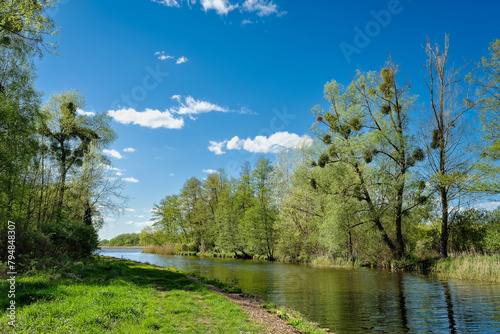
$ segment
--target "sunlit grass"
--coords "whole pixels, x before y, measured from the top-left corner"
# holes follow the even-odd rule
[[[252,322],[239,306],[210,290],[201,284],[187,278],[181,274],[128,262],[101,258],[79,262],[67,262],[62,269],[39,271],[33,271],[18,277],[16,285],[16,313],[17,333],[168,333],[260,333],[260,328]],[[5,311],[0,318],[0,333],[7,333],[11,332]],[[7,283],[3,279],[0,288],[2,296],[7,296]],[[3,311],[7,309],[8,298],[0,298],[0,306]]]

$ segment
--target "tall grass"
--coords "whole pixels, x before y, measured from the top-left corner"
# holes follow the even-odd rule
[[[181,248],[179,244],[165,244],[167,245],[155,246],[148,246],[141,251],[144,253],[149,253],[165,255],[175,255],[180,252]]]
[[[448,278],[454,278],[485,281],[500,282],[500,254],[490,255],[486,255],[471,253],[462,253],[462,254],[450,257],[450,258],[438,260],[433,268],[440,276]]]
[[[327,256],[322,256],[320,257],[314,258],[311,262],[312,265],[317,266],[343,267],[358,267],[362,265],[362,261],[356,260],[353,262],[349,260],[341,258],[334,258]]]

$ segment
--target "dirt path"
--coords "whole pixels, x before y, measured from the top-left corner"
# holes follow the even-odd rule
[[[244,312],[248,314],[251,320],[261,325],[265,331],[265,333],[272,334],[295,334],[304,333],[304,332],[292,326],[282,319],[278,317],[278,315],[270,313],[269,310],[261,306],[261,302],[258,298],[244,294],[231,293],[209,284],[203,282],[199,279],[190,275],[184,274],[185,276],[206,286],[215,292],[226,297],[231,301],[241,306]],[[145,262],[141,262],[115,257],[105,256],[117,260],[132,262],[143,265],[149,265],[159,269],[169,271],[168,269]]]
[[[241,306],[245,313],[249,314],[251,320],[262,325],[266,332],[270,334],[280,334],[305,333],[292,326],[280,318],[275,314],[270,313],[267,309],[261,306],[261,302],[255,297],[249,297],[244,294],[231,293],[209,284],[203,282],[199,279],[189,275],[185,276],[194,280],[208,287],[215,292],[226,297],[231,301]]]

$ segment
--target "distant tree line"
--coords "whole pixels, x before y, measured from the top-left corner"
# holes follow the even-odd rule
[[[194,178],[187,180],[178,194],[166,196],[154,209],[154,224],[141,232],[140,237],[143,244],[185,243],[192,251],[232,252],[244,258],[257,254],[271,260],[278,258],[295,261],[305,258],[338,258],[350,261],[389,261],[413,257],[447,257],[450,252],[476,251],[481,252],[498,252],[500,248],[500,210],[485,211],[475,207],[481,199],[486,200],[499,193],[498,164],[500,145],[500,40],[492,41],[487,55],[468,72],[468,67],[454,67],[448,54],[449,44],[447,35],[443,46],[427,43],[424,47],[427,97],[413,96],[411,82],[400,82],[398,66],[390,58],[379,72],[357,72],[352,82],[346,87],[334,80],[325,85],[324,92],[328,107],[316,106],[311,110],[316,120],[310,130],[317,139],[312,146],[281,152],[274,163],[261,157],[253,170],[247,162],[242,169],[239,178],[231,178],[222,170],[209,175],[204,181]]]
[[[106,239],[101,240],[99,244],[101,246],[140,246],[140,238],[138,233],[127,233],[125,234],[121,234],[115,237],[110,240]]]

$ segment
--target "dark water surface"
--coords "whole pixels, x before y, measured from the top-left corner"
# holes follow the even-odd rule
[[[500,333],[500,284],[455,280],[444,280],[421,274],[359,268],[354,269],[322,268],[296,264],[262,262],[226,259],[177,256],[170,256],[142,253],[140,249],[103,249],[100,254],[176,268],[210,277],[214,277],[226,283],[234,280],[243,291],[260,296],[266,301],[296,309],[312,320],[337,333]]]

